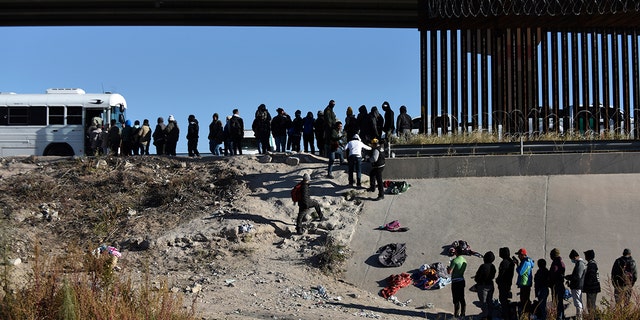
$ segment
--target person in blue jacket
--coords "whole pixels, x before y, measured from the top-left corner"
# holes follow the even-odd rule
[[[517,278],[517,286],[520,290],[520,313],[527,313],[528,308],[531,306],[530,296],[533,279],[533,269],[535,264],[533,260],[527,256],[527,252],[525,248],[521,248],[516,253],[520,262],[516,268]]]

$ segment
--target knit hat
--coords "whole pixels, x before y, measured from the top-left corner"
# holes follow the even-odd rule
[[[623,251],[623,256],[629,255],[631,254],[631,250],[627,248],[626,247]]]
[[[577,251],[572,249],[569,255],[569,258],[572,259],[578,257],[579,255]]]
[[[175,119],[173,115],[170,115],[168,119],[168,121],[175,121]]]
[[[303,176],[303,181],[310,181],[310,177],[308,173],[305,173]]]

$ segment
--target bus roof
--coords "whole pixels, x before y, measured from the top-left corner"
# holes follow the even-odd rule
[[[81,105],[87,107],[93,105],[97,107],[102,106],[121,106],[127,107],[126,102],[123,96],[119,94],[109,93],[91,94],[87,94],[81,89],[49,89],[46,91],[52,93],[36,94],[26,94],[6,93],[0,94],[0,106],[64,106],[68,105],[79,106]],[[73,92],[68,90],[74,90]]]

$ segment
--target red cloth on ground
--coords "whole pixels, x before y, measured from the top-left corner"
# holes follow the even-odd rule
[[[386,299],[393,295],[401,288],[406,287],[412,284],[413,280],[411,279],[411,275],[403,272],[403,273],[396,275],[392,275],[387,278],[388,285],[381,290],[381,296]]]

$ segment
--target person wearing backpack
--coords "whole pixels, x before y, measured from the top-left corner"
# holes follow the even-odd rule
[[[297,184],[294,190],[298,189],[299,194],[294,194],[292,191],[292,198],[295,203],[297,199],[299,210],[298,215],[296,221],[296,232],[299,236],[303,233],[302,224],[303,221],[309,208],[314,208],[318,217],[313,221],[320,221],[324,219],[319,203],[315,200],[311,199],[309,185],[310,181],[310,177],[308,173],[305,173],[303,176],[302,181]]]
[[[152,130],[150,128],[149,120],[144,118],[143,123],[141,128],[138,132],[139,138],[139,142],[140,154],[143,155],[149,155],[149,147],[151,139],[152,134]]]
[[[614,295],[616,304],[627,304],[630,300],[633,286],[637,280],[637,270],[635,260],[631,257],[631,249],[625,248],[621,257],[616,259],[612,268],[611,276],[614,287]]]
[[[244,123],[242,118],[240,117],[238,109],[233,109],[233,113],[229,122],[229,137],[231,144],[231,155],[242,155],[242,142],[244,135]]]
[[[267,109],[265,104],[260,104],[257,109],[255,113],[255,117],[252,126],[252,130],[253,130],[258,143],[258,154],[267,154],[271,150],[270,147],[269,139],[271,132],[271,122],[272,118]]]

